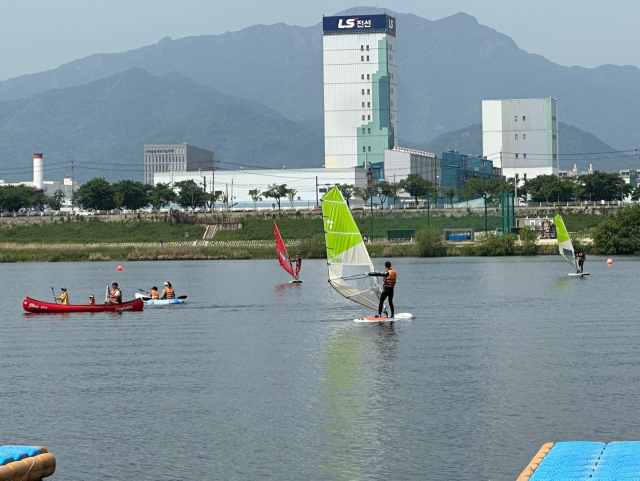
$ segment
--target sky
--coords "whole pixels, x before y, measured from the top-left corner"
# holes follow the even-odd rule
[[[231,1],[195,0],[0,0],[0,80],[56,68],[60,65],[95,53],[121,52],[156,43],[163,37],[179,38],[198,35],[219,34],[257,24],[270,24],[282,22],[292,25],[309,26],[319,23],[323,14],[330,15],[353,6],[377,6],[404,13],[412,13],[430,20],[436,20],[460,12],[472,15],[481,23],[513,38],[520,48],[566,66],[594,67],[605,64],[640,66],[638,27],[640,4],[637,0],[609,0],[605,2],[593,0],[537,0],[533,1],[511,0],[272,0],[237,0]]]

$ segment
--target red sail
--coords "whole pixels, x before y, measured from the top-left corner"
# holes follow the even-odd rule
[[[283,241],[276,224],[274,219],[274,231],[276,247],[278,258],[280,264],[290,275],[295,276],[291,261]]]

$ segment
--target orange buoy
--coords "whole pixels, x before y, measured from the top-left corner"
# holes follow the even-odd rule
[[[118,265],[120,266],[117,266],[117,271],[120,272],[123,270],[122,266]]]
[[[612,259],[608,259],[607,262],[608,265],[612,265],[613,264],[613,260]]]

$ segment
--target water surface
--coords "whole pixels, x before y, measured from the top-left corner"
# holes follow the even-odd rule
[[[1,319],[0,405],[4,412],[0,444],[45,444],[58,458],[56,479],[253,480],[265,477],[281,480],[514,480],[543,442],[567,440],[638,440],[640,387],[640,333],[636,312],[639,259],[622,257],[607,267],[605,259],[591,256],[587,263],[591,278],[567,278],[568,266],[557,257],[509,258],[393,259],[399,278],[396,297],[397,312],[413,312],[415,320],[381,325],[354,323],[351,319],[370,313],[338,296],[327,283],[325,262],[304,260],[301,285],[291,285],[276,261],[127,262],[120,274],[113,263],[2,264],[5,307]],[[171,280],[178,295],[189,295],[187,305],[148,308],[142,313],[107,314],[27,315],[21,309],[23,296],[51,299],[51,286],[68,288],[73,302],[84,302],[91,292],[100,301],[107,282],[118,281],[129,299],[137,290]]]

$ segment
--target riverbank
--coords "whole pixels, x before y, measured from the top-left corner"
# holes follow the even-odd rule
[[[196,246],[192,245],[155,247],[127,245],[120,246],[114,245],[109,246],[57,244],[53,245],[31,244],[0,243],[0,263],[27,262],[90,262],[113,261],[200,260],[241,259],[275,259],[275,246],[266,245],[256,246],[238,244],[237,246]],[[367,245],[371,258],[408,257],[420,257],[417,244],[377,244]],[[481,243],[444,245],[438,256],[443,257],[466,256],[484,256],[491,255],[490,251],[483,250]],[[324,243],[307,240],[298,242],[290,250],[300,253],[303,258],[311,259],[316,258],[321,259],[327,257]],[[495,255],[523,255],[530,254],[523,245],[513,245]],[[557,255],[557,246],[553,245],[537,246],[536,255]]]

